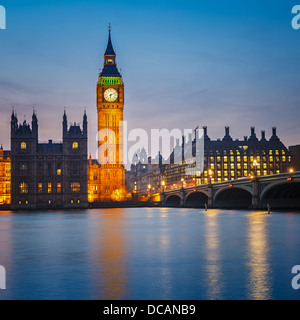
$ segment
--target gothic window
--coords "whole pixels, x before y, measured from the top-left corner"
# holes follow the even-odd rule
[[[24,182],[23,182],[19,184],[19,193],[22,194],[27,194],[28,192],[28,184]]]
[[[71,192],[77,193],[80,192],[80,183],[76,182],[72,182],[74,183],[71,183]]]
[[[79,145],[78,142],[73,142],[72,147],[72,149],[78,149]]]
[[[25,171],[27,170],[27,164],[21,163],[20,166],[20,170],[24,172]]]
[[[21,148],[22,150],[26,150],[27,148],[27,144],[24,142],[21,143]]]

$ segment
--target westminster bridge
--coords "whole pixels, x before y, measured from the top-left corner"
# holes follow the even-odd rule
[[[251,178],[243,178],[236,180],[232,180],[224,182],[193,186],[172,190],[165,190],[161,195],[162,205],[173,207],[188,207],[229,208],[241,208],[264,209],[269,207],[278,209],[283,208],[295,208],[300,209],[300,171],[297,172],[277,174],[268,176],[262,176]]]

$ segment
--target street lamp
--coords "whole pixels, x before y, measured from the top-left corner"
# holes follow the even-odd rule
[[[164,194],[165,188],[165,181],[162,181],[161,183],[162,187],[162,191]]]
[[[196,178],[194,176],[193,181],[193,186],[196,186]]]
[[[183,190],[184,178],[181,178],[182,186],[182,188]]]
[[[208,172],[209,178],[209,184],[211,184],[212,176],[213,176],[213,172],[210,168]]]
[[[151,190],[151,186],[149,183],[148,188],[148,198],[150,201]]]
[[[293,168],[290,168],[289,173],[290,171],[289,177],[287,179],[288,181],[292,181],[293,180],[292,175],[294,171]]]
[[[257,175],[257,168],[258,164],[257,159],[254,159],[253,163],[254,171],[254,176],[256,179]]]

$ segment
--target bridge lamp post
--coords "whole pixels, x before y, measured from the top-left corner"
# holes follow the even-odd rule
[[[196,185],[196,178],[194,176],[193,181],[195,187]]]
[[[294,171],[292,167],[289,171],[290,173],[288,179],[287,177],[287,181],[292,181],[293,180],[292,175]]]
[[[210,168],[208,172],[209,178],[209,184],[211,184],[213,173],[213,172]]]
[[[165,190],[165,181],[162,181],[161,183],[162,187],[162,191],[164,194]]]
[[[181,180],[182,186],[182,190],[183,188],[184,182],[184,178],[182,178]]]
[[[149,183],[148,188],[148,199],[150,202],[151,196],[151,186]]]
[[[257,176],[257,168],[258,164],[257,159],[254,159],[253,163],[254,171],[254,178],[258,177]]]

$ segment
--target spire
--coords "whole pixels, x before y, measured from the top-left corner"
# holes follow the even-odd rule
[[[112,45],[111,36],[111,28],[109,23],[109,33],[108,42],[106,50],[104,54],[104,62],[102,71],[101,71],[99,76],[102,77],[121,77],[121,75],[118,70],[117,68],[116,61],[116,55]]]
[[[83,123],[83,134],[87,136],[87,117],[86,110],[84,110]]]
[[[115,52],[112,45],[111,36],[111,26],[109,22],[109,35],[107,47],[105,52],[105,56],[108,55],[116,56]]]
[[[67,134],[68,129],[67,120],[66,110],[64,110],[63,121],[63,136],[64,138]]]
[[[66,109],[64,109],[63,121],[67,121]]]
[[[33,113],[32,118],[33,121],[37,121],[37,118],[35,109],[33,109]]]

